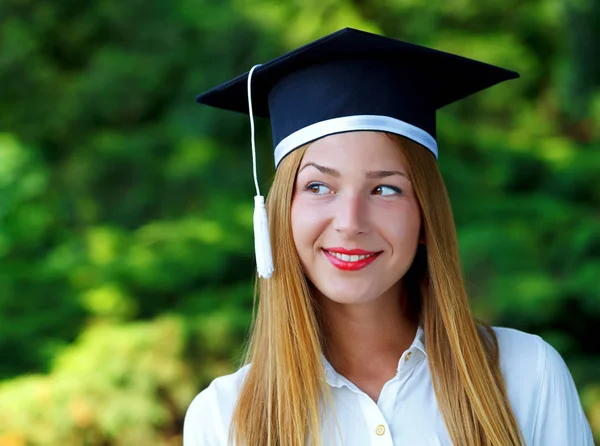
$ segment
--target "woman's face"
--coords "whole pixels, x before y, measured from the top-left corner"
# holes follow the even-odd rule
[[[327,136],[311,144],[304,155],[296,180],[291,210],[292,234],[303,268],[309,280],[324,296],[338,303],[355,304],[373,301],[388,292],[397,295],[401,279],[412,264],[419,241],[421,222],[420,209],[408,174],[404,157],[394,141],[383,133],[366,131],[345,133]]]

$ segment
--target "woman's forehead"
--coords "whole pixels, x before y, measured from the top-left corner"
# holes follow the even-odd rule
[[[381,169],[405,167],[405,160],[397,142],[386,134],[374,131],[355,131],[329,135],[315,141],[308,147],[301,163],[301,167],[309,163],[326,163],[328,167],[338,166],[339,168],[348,167],[369,169],[376,168]]]

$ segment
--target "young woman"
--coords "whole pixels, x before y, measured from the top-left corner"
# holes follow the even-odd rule
[[[594,445],[570,372],[557,351],[539,337],[508,328],[490,327],[473,320],[463,282],[451,207],[437,165],[437,143],[435,139],[435,109],[502,81],[516,77],[516,73],[475,61],[350,29],[345,29],[284,55],[198,97],[201,103],[271,118],[275,148],[276,173],[266,204],[271,233],[261,233],[261,197],[257,190],[256,248],[259,273],[259,299],[245,366],[233,374],[217,378],[192,401],[185,418],[184,446],[424,445],[515,446],[523,444],[545,446]]]

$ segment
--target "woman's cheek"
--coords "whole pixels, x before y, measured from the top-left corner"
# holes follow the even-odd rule
[[[299,250],[307,247],[312,248],[312,246],[321,234],[326,229],[327,213],[326,208],[317,203],[313,203],[300,199],[296,200],[292,208],[292,229],[297,248]]]
[[[311,214],[310,209],[307,208],[301,199],[296,199],[292,207],[291,218],[292,230],[297,249],[300,250],[306,242],[307,235],[306,233],[310,230],[311,222]]]

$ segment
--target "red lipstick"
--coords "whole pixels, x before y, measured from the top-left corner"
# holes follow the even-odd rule
[[[354,249],[350,250],[343,248],[335,247],[337,248],[328,248],[322,250],[325,256],[330,262],[332,265],[341,270],[348,271],[356,271],[364,268],[373,262],[378,257],[381,252],[366,251],[361,249]],[[347,256],[368,256],[359,260],[351,261],[342,259],[332,253],[343,254]]]
[[[376,254],[377,252],[370,251],[366,251],[361,249],[353,249],[349,250],[342,247],[331,247],[333,248],[328,248],[324,250],[335,253],[350,255],[367,255]]]

